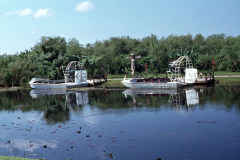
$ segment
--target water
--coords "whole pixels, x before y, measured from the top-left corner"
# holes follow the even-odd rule
[[[190,88],[182,90],[96,90],[92,90],[77,92],[54,91],[50,90],[41,91],[31,90],[24,90],[12,92],[0,92],[0,155],[34,158],[55,159],[59,160],[64,159],[113,159],[124,160],[128,159],[171,160],[195,160],[199,159],[210,160],[235,160],[240,159],[240,86],[218,86],[214,88]]]

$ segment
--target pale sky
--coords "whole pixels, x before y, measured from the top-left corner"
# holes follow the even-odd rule
[[[91,0],[87,1],[81,0],[0,0],[0,54],[6,53],[11,54],[29,49],[39,42],[42,36],[61,36],[67,39],[76,38],[80,44],[94,43],[96,40],[100,41],[115,37],[128,36],[139,39],[153,34],[161,38],[162,36],[166,37],[170,35],[183,35],[192,34],[193,36],[199,33],[206,37],[213,34],[219,34],[223,33],[229,36],[238,36],[240,32],[240,0]]]

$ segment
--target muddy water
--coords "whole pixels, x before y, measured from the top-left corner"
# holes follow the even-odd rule
[[[0,92],[0,155],[14,156],[31,158],[60,159],[141,159],[168,159],[173,160],[186,159],[190,160],[203,159],[207,160],[218,159],[236,160],[240,158],[240,86],[217,86],[214,88],[189,88],[180,90],[93,90],[78,92],[71,91],[71,92],[51,90],[37,91],[39,90],[25,90],[10,92]]]

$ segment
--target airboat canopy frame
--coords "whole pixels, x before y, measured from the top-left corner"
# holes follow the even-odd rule
[[[193,64],[192,61],[189,57],[185,55],[180,57],[176,60],[172,62],[170,62],[169,67],[169,71],[166,72],[171,75],[170,76],[171,81],[182,81],[184,80],[183,73],[184,73],[186,69],[191,69],[193,68]]]
[[[74,81],[74,77],[76,80],[76,76],[75,78],[74,76],[74,72],[79,71],[83,71],[84,69],[82,65],[77,61],[71,61],[67,66],[65,72],[64,70],[64,75],[65,83],[67,83],[71,81],[73,82]]]

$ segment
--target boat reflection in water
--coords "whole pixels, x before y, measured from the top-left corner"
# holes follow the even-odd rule
[[[162,159],[166,160],[185,159],[193,160],[198,159],[210,160],[214,159],[231,160],[237,160],[240,155],[239,149],[240,147],[240,103],[239,99],[240,95],[240,86],[217,86],[213,87],[198,87],[172,90],[136,89],[130,89],[125,91],[113,89],[89,89],[79,92],[75,91],[55,90],[32,90],[30,95],[29,90],[21,90],[4,92],[0,92],[0,129],[1,133],[0,144],[0,155],[5,156],[23,157],[33,159],[47,159],[51,160],[78,159],[99,160],[122,159]]]
[[[197,91],[193,88],[187,88],[185,89],[165,89],[167,90],[161,89],[128,89],[123,92],[123,93],[127,98],[127,96],[131,96],[133,99],[133,104],[135,105],[139,105],[138,101],[138,97],[146,96],[147,100],[151,94],[151,96],[158,96],[165,97],[165,101],[167,96],[167,103],[166,100],[163,104],[163,105],[170,104],[172,107],[173,108],[180,111],[181,110],[188,110],[189,108],[199,104],[199,95]]]
[[[59,90],[45,89],[40,90],[38,89],[33,89],[35,90],[31,90],[30,94],[32,97],[33,98],[37,98],[41,96],[50,95],[65,95],[66,99],[65,104],[66,102],[66,107],[73,107],[81,105],[85,105],[89,103],[88,100],[88,95],[87,91],[69,91],[63,90],[57,89]]]

